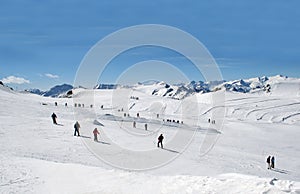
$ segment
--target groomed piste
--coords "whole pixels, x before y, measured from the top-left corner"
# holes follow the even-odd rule
[[[74,98],[52,98],[13,91],[0,85],[0,170],[1,168],[0,193],[151,193],[265,193],[300,193],[300,149],[299,142],[300,114],[299,81],[291,80],[279,81],[272,84],[272,91],[267,93],[263,91],[244,93],[222,90],[205,94],[194,94],[181,100],[152,94],[155,85],[146,86],[138,85],[133,88],[121,88],[106,90],[74,89]],[[266,161],[268,155],[275,156],[276,160],[274,169],[268,171]],[[208,152],[202,152],[203,144],[211,137],[215,137]],[[75,120],[80,122],[80,137],[73,136]],[[157,148],[157,136],[164,134],[164,149]],[[213,95],[224,94],[224,102],[213,102]],[[98,143],[94,141],[92,132],[96,126],[99,131]],[[53,124],[50,116],[55,111],[58,125]],[[155,155],[148,156],[135,153],[153,151]],[[129,169],[114,168],[118,161]],[[220,118],[218,112],[224,110],[224,118]],[[118,145],[125,151],[116,150],[114,145]],[[83,107],[74,107],[74,103],[86,105]],[[157,167],[148,169],[153,163]],[[189,138],[188,144],[181,144]],[[137,127],[132,127],[135,120]],[[164,165],[159,164],[167,159]],[[210,123],[214,120],[215,124]]]

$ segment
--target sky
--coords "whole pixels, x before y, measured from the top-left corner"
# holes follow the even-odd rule
[[[38,88],[45,90],[55,85],[65,83],[73,84],[78,69],[87,52],[99,41],[112,33],[127,27],[144,24],[158,24],[171,26],[182,30],[192,35],[202,43],[216,60],[224,80],[230,80],[263,76],[270,76],[279,74],[291,77],[300,77],[300,14],[299,9],[300,1],[296,0],[253,0],[249,1],[241,0],[203,0],[199,1],[183,0],[152,1],[130,0],[126,1],[118,0],[71,0],[48,1],[28,0],[0,0],[0,80],[6,84],[18,90],[33,88]],[[200,81],[205,78],[195,71],[195,67],[179,53],[163,48],[150,46],[131,49],[121,54],[111,61],[99,77],[99,83],[115,83],[119,81],[131,83],[151,79],[151,76],[145,77],[145,72],[153,73],[153,78],[162,79],[167,82],[178,82],[190,80]],[[156,72],[162,72],[159,76],[155,78]],[[152,65],[147,60],[157,63]],[[132,70],[136,65],[137,71]]]

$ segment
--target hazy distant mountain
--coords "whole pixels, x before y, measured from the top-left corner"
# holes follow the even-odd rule
[[[43,95],[45,93],[39,89],[28,89],[24,91],[26,91],[34,94],[40,95]]]
[[[231,81],[213,81],[209,82],[197,81],[199,82],[193,81],[187,84],[177,84],[173,85],[162,82],[155,82],[151,85],[148,83],[144,85],[140,82],[136,87],[136,89],[149,94],[158,96],[167,97],[178,99],[182,99],[193,94],[199,93],[204,94],[202,93],[214,92],[220,90],[224,90],[228,91],[244,93],[263,92],[267,93],[276,92],[284,92],[284,87],[293,87],[294,89],[290,91],[296,90],[300,83],[300,79],[294,78],[290,78],[280,75],[276,75],[278,76],[266,77],[266,76],[248,79],[243,79]]]
[[[93,89],[116,89],[118,86],[119,85],[113,84],[100,84],[96,85]]]
[[[69,91],[73,89],[73,86],[72,86],[68,84],[61,84],[63,85],[58,85],[51,88],[50,90],[46,91],[42,91],[38,89],[31,89],[27,90],[28,92],[44,96],[49,97],[58,97],[65,94]]]
[[[132,86],[123,86],[115,84],[100,84],[96,85],[93,89],[107,89],[130,88],[152,95],[177,99],[182,99],[186,97],[197,93],[201,94],[223,90],[243,93],[264,92],[268,93],[273,92],[284,92],[284,87],[291,87],[296,88],[290,91],[297,90],[299,88],[300,80],[299,78],[290,78],[280,75],[276,75],[278,76],[266,77],[266,76],[247,79],[242,79],[231,81],[212,81],[208,82],[198,81],[193,81],[189,83],[185,84],[184,83],[178,84],[170,84],[153,80],[145,82],[140,82]],[[52,88],[48,91],[42,91],[38,89],[34,89],[28,90],[29,92],[44,96],[57,97],[72,97],[72,92],[73,86],[66,84],[62,84],[64,85],[59,85]],[[84,90],[87,88],[81,87],[77,87]],[[288,85],[284,84],[288,82]]]

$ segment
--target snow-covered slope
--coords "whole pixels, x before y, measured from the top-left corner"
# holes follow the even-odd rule
[[[0,86],[0,193],[173,193],[300,193],[299,155],[300,151],[298,140],[300,121],[300,104],[299,93],[294,92],[298,86],[298,80],[283,79],[283,81],[268,79],[273,90],[269,93],[262,92],[238,93],[224,90],[202,94],[191,95],[181,100],[152,95],[153,89],[159,87],[152,84],[146,86],[138,85],[133,88],[119,88],[115,90],[89,90],[81,88],[74,90],[74,98],[50,98],[29,94],[19,93]],[[99,155],[103,159],[112,159],[111,163],[118,162],[125,166],[142,167],[158,162],[166,157],[177,157],[168,163],[155,169],[144,171],[125,171],[115,168],[99,159]],[[139,151],[152,150],[157,156],[137,155],[115,150],[114,143],[126,149]],[[265,160],[268,155],[274,155],[276,159],[276,169],[267,171]],[[165,149],[157,149],[155,140],[161,132],[165,137]],[[73,125],[76,119],[81,123],[81,137],[73,137]],[[213,137],[217,137],[210,152],[202,153],[202,149]],[[92,141],[92,131],[96,126],[100,131],[99,143]],[[58,125],[53,125],[50,116],[54,112],[58,115]],[[215,95],[225,94],[225,102],[213,100]],[[182,149],[182,143],[188,137],[192,138],[186,149]],[[168,119],[181,120],[184,124],[163,122]],[[213,117],[225,109],[225,118]],[[75,109],[74,103],[86,105]],[[134,119],[137,123],[137,129],[131,126]],[[216,124],[207,123],[209,118],[216,121]],[[144,130],[144,123],[148,123],[148,131]],[[179,142],[174,140],[179,133]],[[124,112],[131,116],[123,117]],[[166,89],[162,83],[161,90]],[[141,118],[135,117],[138,112]],[[58,106],[53,105],[56,101]],[[281,93],[294,94],[287,95]]]

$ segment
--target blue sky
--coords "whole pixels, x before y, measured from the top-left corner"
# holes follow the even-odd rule
[[[47,89],[54,85],[64,83],[73,83],[78,66],[89,49],[100,40],[111,33],[125,27],[142,24],[160,24],[174,26],[191,34],[203,43],[217,61],[225,80],[280,74],[292,77],[300,77],[300,14],[299,10],[300,1],[296,0],[285,1],[281,0],[253,0],[249,1],[239,0],[227,0],[179,1],[173,0],[163,1],[119,0],[83,1],[76,0],[68,1],[9,0],[0,2],[0,78],[12,87],[20,89],[29,88],[36,88]],[[202,80],[203,78],[193,74],[194,70],[187,62],[179,58],[176,53],[158,48],[142,48],[128,51],[111,63],[100,80],[107,83],[113,83],[123,71],[134,64],[144,60],[162,60],[172,64],[185,64],[185,72],[189,79]],[[174,77],[166,75],[165,81],[181,81]],[[137,74],[136,79],[145,80]],[[171,60],[164,60],[171,57]]]

